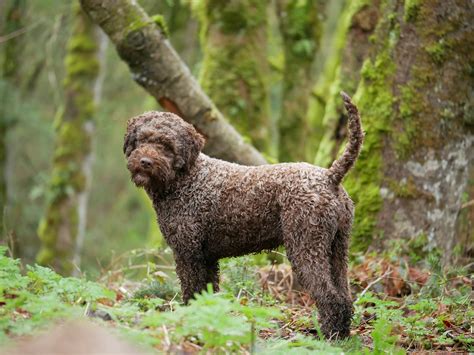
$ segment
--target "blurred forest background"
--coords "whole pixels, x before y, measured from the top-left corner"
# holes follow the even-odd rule
[[[0,0],[0,233],[0,345],[60,319],[89,316],[163,352],[282,353],[398,353],[415,350],[473,351],[474,225],[474,9],[472,0],[80,0]],[[317,339],[318,328],[311,297],[298,287],[282,251],[221,261],[221,292],[201,294],[190,306],[181,307],[171,254],[163,242],[148,197],[130,182],[122,147],[127,119],[148,110],[168,110],[180,114],[207,137],[205,154],[245,164],[305,161],[327,168],[345,146],[347,118],[338,92],[347,91],[360,110],[366,137],[357,165],[342,182],[356,204],[349,275],[355,313],[348,342],[325,342]]]
[[[346,119],[338,92],[346,90],[360,107],[366,139],[362,155],[344,184],[356,203],[356,219],[352,242],[353,253],[385,249],[396,245],[423,254],[437,249],[447,264],[472,258],[474,245],[474,137],[473,78],[474,74],[473,13],[470,1],[424,1],[334,0],[214,1],[142,0],[138,2],[151,17],[141,24],[125,0],[116,4],[123,7],[121,24],[130,23],[118,32],[141,33],[142,27],[157,30],[168,40],[220,112],[258,152],[243,163],[305,161],[328,167],[344,145]],[[133,78],[150,91],[132,64],[133,76],[109,39],[73,2],[12,0],[1,2],[0,141],[2,236],[15,256],[29,263],[36,260],[66,274],[78,269],[95,274],[116,255],[137,248],[160,246],[162,242],[150,204],[144,194],[131,185],[122,152],[122,141],[127,119],[148,110],[161,109],[156,100],[133,82]],[[209,154],[225,158],[233,148],[231,144],[217,150],[213,132],[200,129],[208,138]],[[112,37],[125,61],[131,61],[118,41],[128,39]],[[171,107],[166,100],[160,102],[167,110]]]

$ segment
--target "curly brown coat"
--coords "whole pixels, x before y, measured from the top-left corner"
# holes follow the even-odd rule
[[[352,313],[352,305],[347,279],[348,244],[354,212],[353,202],[339,183],[357,159],[363,140],[363,134],[357,109],[348,96],[342,94],[349,117],[349,141],[343,154],[328,170],[305,163],[291,163],[257,166],[244,166],[208,157],[200,152],[204,145],[204,139],[191,125],[172,113],[160,112],[148,112],[129,120],[124,146],[132,181],[139,187],[143,187],[152,200],[163,235],[174,253],[177,274],[180,280],[185,303],[197,293],[205,289],[210,282],[216,292],[219,287],[219,259],[267,250],[283,245],[300,282],[310,293],[316,302],[319,311],[321,328],[326,337],[348,337]]]

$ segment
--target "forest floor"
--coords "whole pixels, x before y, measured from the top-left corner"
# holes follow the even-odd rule
[[[127,257],[127,266],[107,270],[97,283],[84,278],[62,277],[47,268],[36,266],[22,267],[19,261],[8,257],[6,248],[0,248],[0,346],[14,342],[62,320],[85,316],[133,341],[161,352],[214,353],[304,354],[309,353],[399,353],[423,351],[438,352],[474,352],[474,339],[473,276],[469,272],[472,265],[442,271],[438,255],[431,254],[421,261],[415,256],[361,254],[351,262],[350,275],[355,311],[350,340],[329,342],[320,339],[314,305],[308,295],[300,289],[288,265],[258,266],[253,256],[223,261],[222,269],[222,290],[218,294],[204,293],[188,306],[180,305],[176,282],[161,270],[156,260],[137,263],[129,262],[150,253],[134,252]],[[130,281],[128,271],[142,269],[142,282]]]

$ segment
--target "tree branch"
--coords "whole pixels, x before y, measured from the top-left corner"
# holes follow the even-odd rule
[[[160,29],[159,25],[155,23],[135,1],[127,0],[81,0],[82,7],[87,12],[94,22],[100,26],[113,42],[119,55],[128,65],[135,81],[139,84],[160,103],[167,109],[178,114],[184,119],[193,124],[208,140],[204,150],[207,154],[223,159],[249,165],[258,165],[267,163],[262,155],[242,138],[238,133],[224,118],[204,92],[173,48]]]

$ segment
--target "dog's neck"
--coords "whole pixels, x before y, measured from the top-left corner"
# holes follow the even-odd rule
[[[145,187],[145,190],[151,199],[155,202],[160,202],[165,200],[171,197],[180,191],[183,187],[191,185],[189,184],[196,176],[198,171],[206,164],[208,159],[210,159],[206,154],[200,153],[193,164],[189,168],[184,171],[177,171],[175,176],[171,181],[167,181],[165,185],[161,184],[151,184]]]

